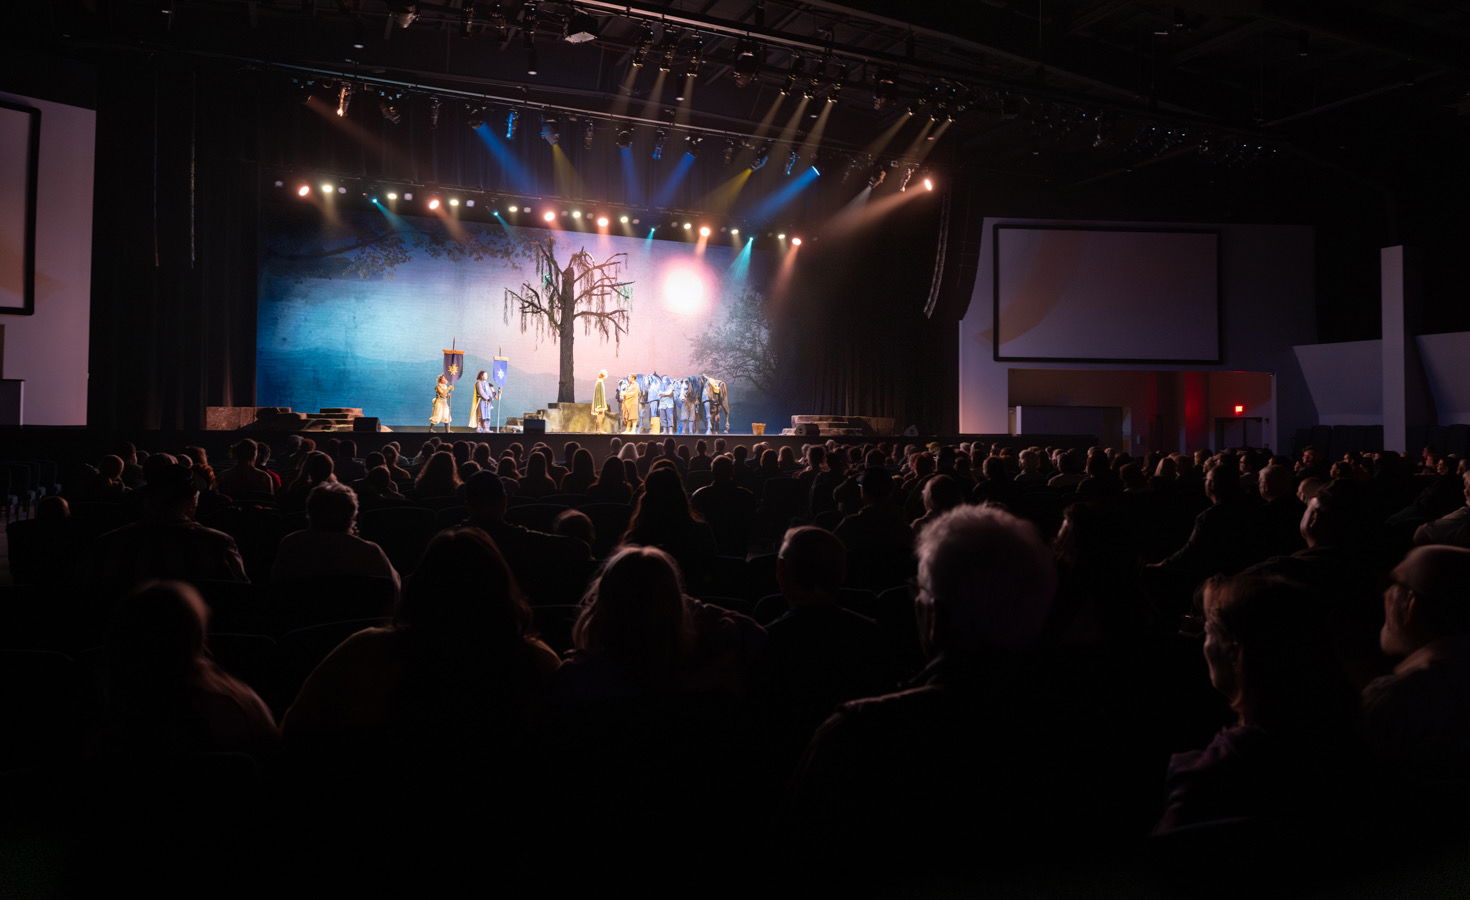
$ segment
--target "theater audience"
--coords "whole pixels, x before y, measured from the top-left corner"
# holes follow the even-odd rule
[[[896,666],[880,629],[874,621],[839,606],[839,592],[846,576],[846,549],[832,533],[810,526],[787,530],[779,550],[776,575],[787,611],[767,627],[767,641],[760,668],[760,686],[778,756],[787,767],[794,764],[817,727],[844,701],[882,693],[895,686]]]
[[[687,583],[697,589],[705,589],[713,575],[713,561],[718,552],[715,533],[690,504],[677,471],[672,465],[661,461],[649,473],[622,540],[626,544],[658,547],[669,553],[677,563]]]
[[[462,483],[458,474],[458,466],[451,452],[441,450],[433,453],[422,467],[416,480],[414,493],[417,500],[442,499],[457,496]]]
[[[194,587],[175,581],[149,581],[129,593],[117,606],[105,646],[105,748],[128,753],[240,752],[266,754],[278,743],[275,723],[268,708],[251,688],[222,671],[210,657],[206,641],[208,610]]]
[[[626,479],[626,470],[621,459],[616,456],[609,455],[604,461],[597,478],[586,490],[589,499],[598,502],[626,503],[631,501],[632,492]]]
[[[857,512],[842,519],[834,531],[847,549],[849,561],[849,582],[852,586],[878,590],[901,584],[913,571],[912,532],[907,523],[901,520],[891,501],[894,487],[892,478],[884,468],[870,466],[858,477],[862,507]]]
[[[1419,526],[1414,532],[1413,541],[1415,545],[1442,544],[1460,547],[1470,547],[1470,505],[1464,505],[1432,521]],[[1470,504],[1470,472],[1459,477],[1463,487],[1463,495],[1467,504]]]
[[[218,476],[218,487],[221,492],[237,500],[254,497],[269,497],[275,493],[275,483],[270,474],[258,466],[259,445],[249,438],[244,438],[231,446],[231,454],[236,465]]]
[[[93,574],[97,579],[128,586],[147,579],[247,581],[243,561],[234,538],[225,533],[201,525],[195,519],[200,493],[188,469],[177,465],[164,464],[153,468],[143,489],[143,519],[102,535],[92,551]]]
[[[712,463],[710,484],[696,490],[691,497],[691,505],[711,528],[719,552],[726,555],[744,556],[749,545],[751,519],[757,503],[754,493],[736,483],[734,461],[729,455],[722,455],[715,458]]]
[[[493,473],[480,472],[466,482],[463,491],[467,514],[464,525],[477,528],[489,535],[509,565],[517,583],[531,603],[544,604],[572,603],[578,597],[591,566],[591,558],[586,545],[574,538],[537,531],[504,520],[508,500],[503,480]]]
[[[570,462],[571,468],[560,484],[560,493],[585,494],[598,477],[591,452],[585,448],[577,448],[573,453]]]
[[[351,489],[339,483],[330,482],[317,485],[308,497],[306,505],[308,528],[283,537],[278,547],[271,576],[273,583],[341,575],[373,576],[391,580],[396,594],[400,584],[399,575],[381,548],[375,543],[361,539],[355,532],[359,498]],[[382,467],[374,471],[387,472]]]

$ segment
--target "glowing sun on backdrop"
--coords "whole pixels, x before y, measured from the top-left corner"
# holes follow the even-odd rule
[[[667,266],[662,276],[660,289],[663,305],[670,312],[683,316],[696,316],[708,312],[712,295],[712,276],[706,267],[695,261],[679,261]]]

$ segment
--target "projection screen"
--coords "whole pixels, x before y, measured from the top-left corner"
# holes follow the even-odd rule
[[[1165,363],[1217,363],[1221,360],[1218,249],[1217,231],[1146,231],[1115,229],[1068,229],[1032,226],[995,225],[994,241],[994,353],[996,361],[1043,361]]]

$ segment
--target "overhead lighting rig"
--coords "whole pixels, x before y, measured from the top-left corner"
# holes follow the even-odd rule
[[[736,47],[732,78],[737,86],[742,88],[749,86],[756,77],[759,69],[759,60],[757,56],[757,45],[747,37],[740,40]]]

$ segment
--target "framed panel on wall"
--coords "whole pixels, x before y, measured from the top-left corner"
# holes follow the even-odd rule
[[[0,102],[0,314],[29,315],[35,313],[35,235],[40,126],[40,110]]]

